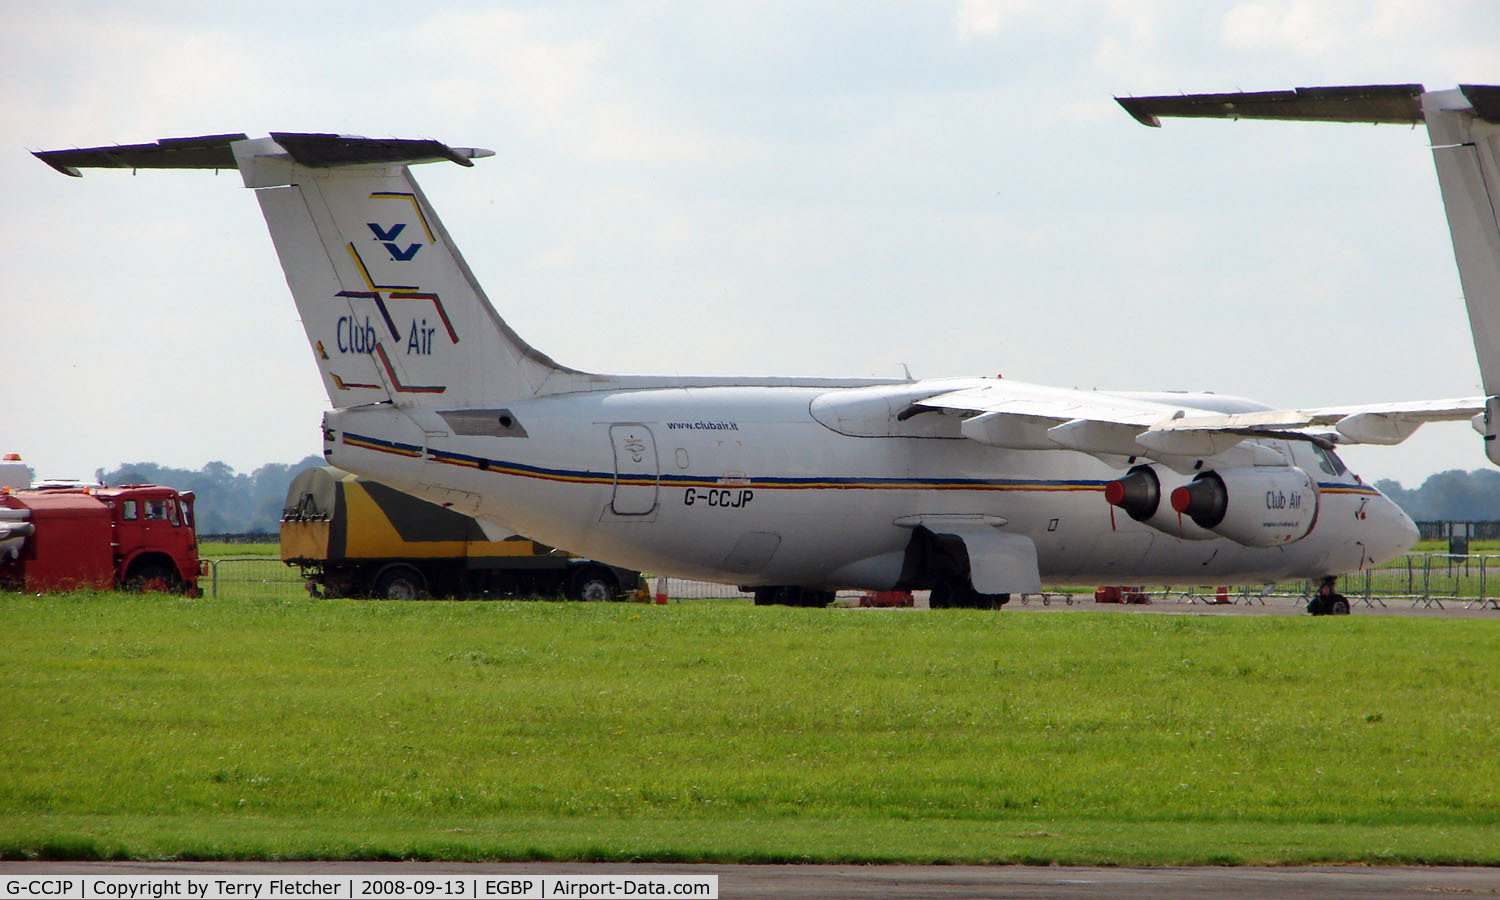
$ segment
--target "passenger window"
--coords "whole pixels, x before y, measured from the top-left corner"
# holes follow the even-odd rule
[[[175,501],[169,500],[166,503],[168,518],[172,526],[178,526],[180,523],[178,507]]]
[[[127,521],[135,521],[138,517],[138,510],[137,501],[133,499],[129,499],[122,502],[122,520]]]
[[[167,501],[159,499],[146,500],[145,518],[149,521],[154,520],[162,521],[167,519]]]
[[[185,501],[179,501],[181,508],[181,519],[183,524],[189,527],[193,526],[191,511],[191,506]]]

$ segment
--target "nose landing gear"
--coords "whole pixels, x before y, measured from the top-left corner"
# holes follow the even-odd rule
[[[1336,577],[1331,575],[1322,577],[1317,591],[1307,604],[1307,612],[1314,616],[1325,615],[1349,615],[1350,607],[1346,598],[1335,591]]]

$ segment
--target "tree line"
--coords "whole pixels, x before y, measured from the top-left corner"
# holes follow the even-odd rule
[[[321,456],[311,455],[294,464],[267,463],[248,474],[236,473],[232,467],[220,461],[209,462],[199,470],[168,467],[148,462],[127,463],[111,471],[97,470],[95,479],[107,485],[139,483],[164,485],[194,493],[198,533],[203,535],[234,534],[277,534],[287,491],[293,478],[304,469],[325,464]]]
[[[1451,470],[1430,475],[1419,488],[1407,490],[1394,480],[1379,480],[1374,485],[1400,506],[1415,521],[1500,521],[1500,470],[1481,469],[1471,471]]]

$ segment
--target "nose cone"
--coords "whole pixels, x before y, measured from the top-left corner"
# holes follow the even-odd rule
[[[1374,561],[1378,563],[1408,553],[1418,542],[1420,534],[1416,524],[1403,510],[1387,497],[1382,495],[1379,502],[1373,504],[1372,518],[1377,520],[1375,534],[1369,548]]]
[[[1400,508],[1396,506],[1396,512],[1399,517],[1399,534],[1397,540],[1398,554],[1404,554],[1411,551],[1420,540],[1420,531],[1414,521]]]

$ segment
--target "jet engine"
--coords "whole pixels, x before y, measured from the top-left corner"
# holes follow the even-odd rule
[[[1190,519],[1174,511],[1169,504],[1162,502],[1164,494],[1170,495],[1172,489],[1187,484],[1186,478],[1171,471],[1148,465],[1139,465],[1132,468],[1121,478],[1105,484],[1105,500],[1125,512],[1130,518],[1170,535],[1187,540],[1211,540],[1218,535],[1197,525]]]
[[[1270,547],[1295,542],[1308,534],[1316,521],[1319,495],[1314,481],[1301,467],[1282,466],[1231,468],[1200,473],[1191,482],[1172,491],[1169,499],[1173,509],[1199,526],[1241,544],[1254,547]]]

